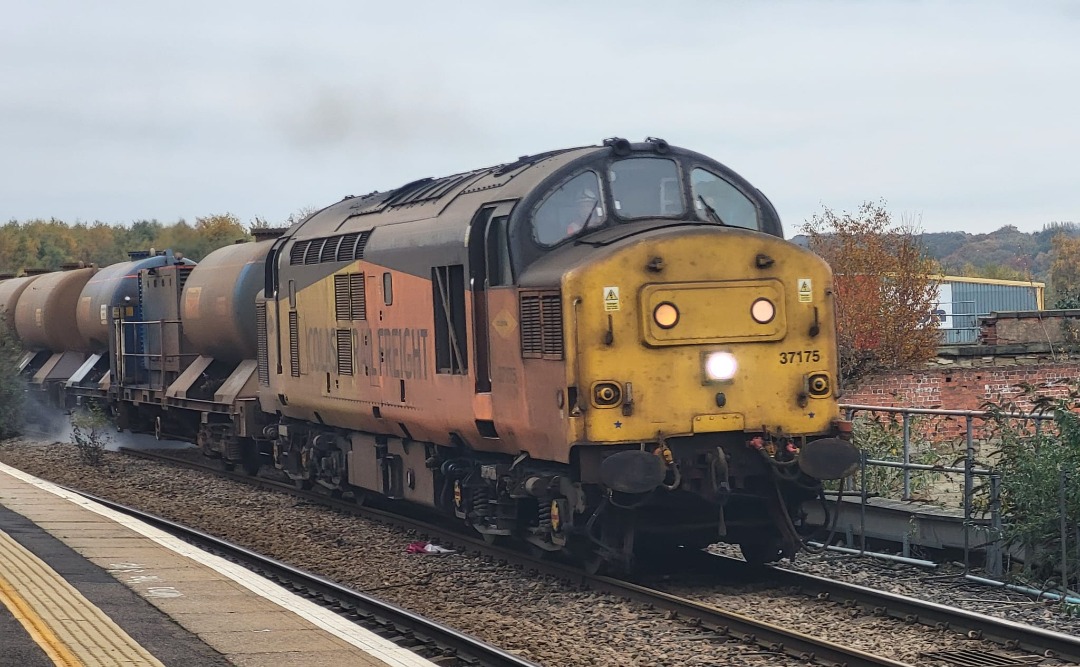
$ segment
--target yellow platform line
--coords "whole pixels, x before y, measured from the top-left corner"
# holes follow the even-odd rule
[[[31,606],[0,573],[0,600],[23,626],[29,635],[42,649],[53,663],[59,667],[84,667],[82,663],[53,632],[40,616],[36,615]]]
[[[58,667],[90,667],[141,666],[164,667],[159,661],[47,564],[10,537],[6,532],[0,530],[0,600],[23,626],[31,637]]]

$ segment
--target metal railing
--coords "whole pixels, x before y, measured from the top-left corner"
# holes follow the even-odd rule
[[[870,459],[863,452],[859,473],[861,552],[865,553],[866,537],[866,507],[869,496],[867,485],[867,469],[874,466],[902,470],[902,500],[912,501],[912,472],[963,474],[963,535],[964,573],[968,574],[971,564],[971,534],[986,530],[986,538],[980,546],[985,548],[985,571],[992,576],[1003,575],[1004,545],[1001,506],[1001,476],[992,469],[978,466],[976,460],[975,420],[986,422],[1002,417],[1033,422],[1035,435],[1040,434],[1042,421],[1055,419],[1052,414],[1036,413],[935,409],[845,404],[841,406],[850,421],[857,413],[868,413],[898,415],[902,426],[901,460]],[[964,453],[962,466],[929,465],[911,462],[912,446],[911,421],[916,416],[932,416],[964,419]],[[987,478],[988,505],[981,522],[989,521],[989,528],[978,525],[973,508],[976,478]],[[1062,486],[1062,549],[1064,557],[1067,533],[1064,506],[1064,486]]]
[[[147,389],[165,392],[171,381],[170,372],[174,375],[179,374],[199,354],[180,351],[183,338],[183,323],[179,320],[157,320],[141,321],[116,319],[113,324],[117,329],[119,376],[127,379],[132,373],[130,365],[134,364],[136,369],[141,369],[145,374],[136,370],[134,374],[145,379]],[[131,351],[132,344],[140,351]],[[170,368],[171,363],[176,368]]]

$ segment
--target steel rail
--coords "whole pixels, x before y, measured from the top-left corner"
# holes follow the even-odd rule
[[[815,591],[833,598],[850,600],[877,613],[906,621],[966,632],[973,638],[984,639],[1008,648],[1034,652],[1046,657],[1052,657],[1080,664],[1080,638],[1070,635],[1023,624],[1012,621],[875,589],[770,565],[770,573],[780,585],[787,585]]]
[[[777,585],[787,585],[852,600],[871,611],[907,622],[914,622],[933,627],[947,627],[997,644],[1009,649],[1027,651],[1080,663],[1080,638],[990,616],[770,565],[770,573]],[[343,502],[323,495],[301,492],[292,485],[237,473],[226,472],[212,466],[140,450],[121,450],[128,454],[151,460],[161,460],[199,470],[208,471],[263,488],[282,491],[320,502],[335,509],[416,531],[460,549],[493,556],[523,568],[562,579],[573,584],[637,600],[673,611],[687,618],[700,618],[689,606],[682,610],[660,604],[660,599],[647,599],[646,590],[678,600],[673,596],[617,579],[591,575],[578,568],[552,561],[539,560],[520,551],[490,544],[459,529],[452,529],[415,518],[374,508]],[[766,642],[762,634],[758,642],[764,649],[783,642],[776,639]],[[740,560],[710,553],[710,557],[741,564]],[[747,625],[740,631],[746,636],[761,634]],[[704,615],[723,610],[702,605]],[[800,658],[804,653],[785,651]],[[735,623],[728,623],[729,629],[736,629]],[[683,600],[691,605],[700,605],[690,600]]]
[[[318,603],[344,614],[362,626],[379,628],[384,637],[425,657],[444,658],[439,664],[445,664],[445,657],[452,656],[458,659],[458,664],[488,667],[540,667],[536,664],[448,626],[373,596],[353,590],[320,576],[303,570],[200,531],[160,517],[74,489],[68,490],[115,510],[132,516],[200,546],[207,546],[229,559],[250,566]],[[392,636],[385,636],[388,629]]]
[[[516,550],[490,544],[479,538],[416,518],[341,501],[322,494],[300,491],[292,485],[221,470],[212,466],[141,450],[120,450],[124,453],[146,459],[166,461],[194,469],[211,472],[261,487],[282,491],[350,513],[412,530],[440,540],[449,546],[494,557],[530,571],[555,577],[575,585],[633,600],[675,613],[684,620],[695,621],[722,636],[758,646],[766,650],[826,665],[843,665],[849,667],[911,667],[906,663],[867,653],[716,607],[615,578],[589,574],[577,567],[535,558]]]

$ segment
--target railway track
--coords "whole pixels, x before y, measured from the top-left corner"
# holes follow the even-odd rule
[[[762,650],[820,664],[858,666],[870,665],[895,666],[908,664],[883,656],[874,655],[714,606],[620,579],[595,575],[562,563],[540,559],[520,551],[490,544],[459,529],[436,524],[422,518],[406,516],[334,498],[327,494],[297,490],[293,485],[264,478],[223,471],[218,467],[156,452],[137,450],[120,450],[127,455],[166,462],[219,475],[263,488],[284,492],[342,511],[413,531],[458,550],[487,555],[536,573],[549,575],[592,590],[631,599],[665,611],[702,628],[718,641],[736,641],[759,646]],[[770,584],[797,588],[806,594],[861,607],[878,615],[950,630],[993,642],[1011,650],[1021,650],[1080,663],[1080,640],[1074,637],[949,607],[778,568],[768,570]],[[973,653],[966,656],[946,655],[937,664],[968,664],[975,665],[1030,664],[1033,655],[1002,662],[1002,656]],[[725,559],[735,566],[745,565],[734,559]]]

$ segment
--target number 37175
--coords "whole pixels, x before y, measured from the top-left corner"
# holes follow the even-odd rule
[[[821,356],[819,350],[814,349],[812,350],[801,350],[780,352],[780,365],[804,363],[815,363],[821,361]]]

